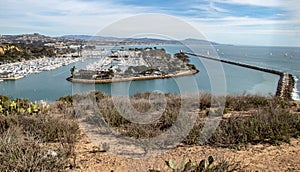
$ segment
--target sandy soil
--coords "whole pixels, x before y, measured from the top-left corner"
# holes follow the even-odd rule
[[[166,166],[165,161],[171,159],[178,163],[185,158],[191,159],[193,161],[199,161],[206,158],[211,155],[215,158],[216,162],[223,160],[225,160],[231,163],[238,164],[238,171],[300,171],[300,138],[291,140],[290,144],[284,143],[279,146],[275,146],[266,144],[252,145],[248,145],[239,149],[220,148],[216,148],[209,146],[202,146],[180,147],[167,151],[163,152],[158,156],[136,159],[125,157],[108,152],[102,152],[101,147],[94,145],[86,135],[83,134],[76,146],[76,166],[75,171],[123,171],[149,171],[149,169],[154,169],[164,171],[171,171],[171,169]]]

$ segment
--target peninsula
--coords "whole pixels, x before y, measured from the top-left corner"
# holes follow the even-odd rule
[[[72,82],[91,83],[103,83],[122,82],[134,80],[144,80],[159,79],[182,76],[191,75],[198,73],[199,71],[194,65],[189,63],[190,61],[188,56],[181,52],[174,54],[173,59],[170,54],[166,53],[165,49],[160,49],[150,47],[146,48],[130,48],[127,50],[123,49],[112,51],[111,55],[104,57],[94,63],[90,64],[84,69],[77,70],[74,66],[71,70],[72,76],[68,77],[67,80]]]

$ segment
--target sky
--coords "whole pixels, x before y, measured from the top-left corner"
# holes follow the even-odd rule
[[[300,47],[300,0],[197,0],[126,0],[45,0],[41,1],[31,0],[0,0],[1,4],[0,9],[0,34],[4,35],[9,34],[14,34],[37,33],[52,36],[72,35],[76,34],[85,35],[93,35],[97,33],[102,29],[116,22],[126,18],[142,14],[161,14],[175,17],[185,22],[195,28],[208,40],[221,43],[240,45],[284,46],[295,46]]]

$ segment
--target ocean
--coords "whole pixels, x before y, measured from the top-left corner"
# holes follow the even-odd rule
[[[102,84],[92,84],[72,83],[65,80],[70,74],[70,69],[73,65],[78,69],[83,68],[88,64],[99,59],[85,59],[69,65],[50,71],[46,71],[28,76],[20,80],[14,81],[5,81],[0,83],[0,94],[15,98],[23,98],[32,101],[37,101],[41,100],[48,101],[52,101],[56,100],[60,97],[68,95],[87,92],[96,90],[101,91],[109,95],[132,95],[143,92],[152,92],[171,93],[178,94],[183,93],[206,92],[214,94],[249,94],[274,95],[276,91],[279,76],[259,71],[221,63],[190,56],[190,60],[200,71],[197,75],[174,78],[149,80]],[[169,53],[173,54],[182,50],[204,55],[216,57],[238,62],[244,63],[291,73],[295,78],[296,84],[292,98],[299,101],[300,85],[298,78],[300,77],[300,48],[296,47],[269,47],[247,46],[217,45],[213,47],[209,46],[199,46],[195,47],[191,46],[175,45],[155,45],[151,47],[164,48]],[[123,46],[124,48],[135,47],[150,47],[148,44],[147,46]],[[100,48],[113,48],[105,46]],[[121,47],[112,47],[116,49]]]

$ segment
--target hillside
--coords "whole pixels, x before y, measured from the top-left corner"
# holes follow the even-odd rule
[[[300,103],[295,101],[286,101],[277,98],[245,95],[239,96],[227,96],[224,111],[212,107],[210,94],[201,94],[198,101],[191,96],[185,98],[193,110],[189,113],[183,115],[187,118],[191,115],[197,115],[197,120],[189,134],[178,144],[163,150],[165,144],[159,144],[162,149],[157,152],[147,148],[155,148],[155,144],[143,149],[135,149],[145,144],[136,144],[131,146],[130,140],[141,138],[150,139],[163,133],[175,124],[179,113],[181,100],[177,95],[165,94],[166,105],[165,110],[161,117],[148,124],[142,124],[132,123],[120,115],[111,97],[99,92],[93,92],[89,94],[63,97],[51,104],[35,103],[20,99],[12,100],[4,96],[0,96],[0,171],[75,171],[147,171],[151,170],[162,171],[173,171],[172,168],[179,168],[179,164],[186,158],[198,163],[188,167],[192,172],[200,161],[208,158],[212,163],[210,167],[204,166],[200,168],[212,171],[228,171],[232,170],[241,171],[300,171],[300,155]],[[202,134],[203,123],[209,111],[212,111],[211,118],[221,117],[221,121],[212,137],[202,144],[198,142]],[[146,112],[149,107],[149,93],[143,93],[131,97],[130,101],[135,109],[141,112]],[[95,98],[95,102],[102,117],[98,113],[90,114],[90,105],[81,103],[79,109],[75,106],[78,101],[84,102],[91,98]],[[136,153],[142,150],[148,150],[140,155],[141,158],[134,158],[130,152]],[[94,125],[95,132],[86,129],[86,125]],[[110,130],[103,130],[103,122],[109,124]],[[175,165],[171,165],[169,160],[173,160]],[[124,99],[117,98],[120,102]],[[114,135],[116,131],[119,135]]]
[[[53,57],[57,55],[57,49],[50,47],[35,45],[23,44],[11,43],[13,44],[6,43],[2,43],[4,44],[0,44],[0,62],[1,64],[14,62],[19,61],[22,59],[28,60],[31,59],[42,57]]]
[[[193,44],[202,45],[221,45],[221,44],[205,40],[193,39],[190,38],[182,40],[170,40],[164,39],[146,38],[148,37],[140,38],[125,38],[109,37],[101,36],[81,35],[64,35],[66,36],[62,36],[62,38],[73,39],[75,39],[87,41],[92,43],[101,44],[105,44],[103,43],[110,44],[128,45],[133,44],[180,44],[185,44],[189,45]]]

